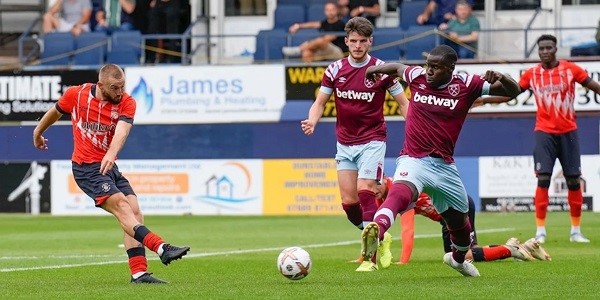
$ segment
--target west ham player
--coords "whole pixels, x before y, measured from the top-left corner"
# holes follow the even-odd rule
[[[546,237],[545,222],[547,209],[549,201],[548,190],[555,161],[558,157],[565,176],[568,189],[568,203],[570,208],[571,224],[570,241],[588,243],[588,239],[584,237],[580,230],[581,210],[583,199],[580,183],[581,168],[579,142],[574,106],[576,82],[600,94],[600,86],[597,81],[592,80],[584,69],[573,63],[563,60],[557,60],[556,56],[557,46],[557,38],[551,35],[542,35],[537,39],[538,51],[541,63],[525,71],[522,75],[519,83],[522,90],[532,90],[535,97],[537,108],[535,130],[534,128],[535,142],[534,154],[535,170],[538,180],[535,195],[536,225],[536,239],[543,243]]]
[[[301,121],[301,128],[306,135],[312,135],[319,120],[323,113],[325,104],[333,93],[337,114],[336,130],[337,142],[337,152],[335,157],[337,164],[338,179],[343,208],[350,222],[361,229],[372,220],[376,210],[375,195],[377,183],[381,178],[386,147],[386,126],[383,114],[383,107],[386,90],[398,101],[402,114],[406,116],[407,101],[401,85],[395,76],[384,76],[379,80],[366,79],[365,72],[369,66],[380,65],[384,62],[368,54],[372,41],[373,26],[366,18],[354,17],[345,26],[345,42],[349,49],[349,56],[334,62],[328,66],[323,76],[320,90],[309,112],[308,119]],[[388,267],[391,262],[391,253],[382,257],[383,267]],[[388,234],[385,242],[391,242],[391,238]]]
[[[468,195],[468,216],[471,227],[471,247],[464,258],[477,262],[484,261],[494,261],[512,257],[516,259],[526,261],[535,259],[544,260],[552,260],[544,248],[533,238],[521,244],[516,238],[510,238],[505,245],[496,245],[478,246],[477,237],[475,226],[475,205],[472,198]],[[434,208],[430,198],[427,194],[421,193],[416,203],[410,205],[408,209],[400,213],[401,227],[401,239],[402,245],[399,264],[407,264],[411,256],[414,244],[414,218],[415,214],[422,215],[442,225],[442,236],[444,253],[452,252],[450,237],[447,227],[442,218]],[[378,185],[377,201],[379,207],[384,201],[388,191],[393,186],[393,179],[384,175],[384,184]]]
[[[124,243],[129,259],[132,283],[167,283],[147,273],[147,263],[144,245],[158,254],[163,264],[168,265],[171,261],[179,259],[189,251],[189,247],[178,247],[165,243],[162,238],[143,225],[143,217],[135,194],[128,181],[120,172],[115,162],[118,154],[125,142],[133,123],[136,106],[135,100],[124,91],[125,78],[123,70],[118,65],[106,64],[100,70],[97,84],[89,83],[68,88],[56,104],[42,118],[33,133],[33,142],[35,147],[41,150],[48,150],[47,141],[42,134],[64,114],[71,114],[74,139],[74,151],[72,157],[72,170],[76,183],[85,193],[95,201],[95,205],[114,215],[125,232]]]
[[[411,202],[415,202],[422,191],[430,196],[435,207],[447,224],[454,251],[444,254],[443,261],[465,276],[479,276],[479,272],[473,264],[464,259],[470,245],[470,224],[467,217],[468,207],[467,195],[453,159],[455,145],[469,109],[477,98],[486,94],[514,97],[520,93],[520,88],[512,78],[496,71],[488,70],[484,76],[474,75],[453,75],[457,54],[450,46],[442,45],[434,48],[427,57],[425,68],[397,63],[369,67],[366,73],[367,78],[375,78],[376,73],[398,74],[408,83],[411,91],[411,101],[406,118],[405,142],[397,162],[393,185],[386,199],[375,215],[374,221],[366,226],[362,234],[362,254],[367,262],[378,251],[389,252],[389,244],[380,242],[394,221],[396,215],[407,208]]]

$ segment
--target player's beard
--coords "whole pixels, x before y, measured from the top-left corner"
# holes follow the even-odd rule
[[[350,55],[354,61],[361,62],[364,60],[367,54],[367,50],[363,50],[359,53],[352,51],[351,50]]]
[[[101,89],[103,101],[104,100],[105,100],[113,104],[119,104],[121,101],[122,95],[120,96],[114,95],[114,96],[109,93],[108,93]]]

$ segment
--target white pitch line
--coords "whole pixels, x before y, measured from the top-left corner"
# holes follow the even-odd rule
[[[104,265],[125,263],[127,262],[123,260],[114,261],[92,262],[73,264],[54,265],[44,266],[29,267],[15,268],[4,268],[0,269],[0,272],[6,272],[29,271],[51,269],[57,269]],[[199,253],[197,254],[193,253],[185,256],[186,259],[191,258],[226,255],[256,253],[274,251],[279,251],[287,246],[282,247],[275,247],[252,249],[213,252]],[[302,245],[298,247],[304,248],[318,248],[342,246],[361,243],[357,240],[330,243]],[[25,256],[15,257],[11,258],[19,260],[22,259],[45,258],[71,258],[94,257],[116,257],[118,256],[90,255],[77,255],[73,256],[63,256],[29,257]],[[476,231],[479,233],[492,233],[510,231],[515,229],[513,228],[499,228],[495,229],[485,229]],[[415,239],[440,237],[439,233],[434,234],[429,234],[415,235]],[[158,257],[151,257],[147,260],[158,260]],[[2,259],[9,259],[10,257],[2,257]],[[393,239],[398,241],[398,238]]]

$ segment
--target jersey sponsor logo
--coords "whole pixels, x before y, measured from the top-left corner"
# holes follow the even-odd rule
[[[336,90],[336,95],[338,98],[342,98],[352,100],[361,100],[369,102],[373,101],[375,94],[375,92],[359,92],[352,90],[344,91],[340,91],[337,87]]]
[[[426,104],[439,106],[444,107],[449,107],[451,111],[455,108],[458,103],[458,99],[439,98],[433,95],[421,95],[417,92],[415,92],[415,94],[413,98],[415,102],[420,102]]]
[[[457,84],[452,84],[448,86],[448,90],[451,95],[455,97],[456,96],[460,93],[460,86]]]
[[[113,124],[108,125],[95,122],[82,122],[81,124],[81,128],[87,130],[98,131],[102,132],[109,131],[114,131],[117,125]]]

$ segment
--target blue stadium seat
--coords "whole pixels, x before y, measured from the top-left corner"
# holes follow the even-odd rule
[[[117,31],[112,33],[111,40],[110,50],[107,55],[107,62],[109,63],[130,65],[133,64],[140,64],[142,35],[140,31]]]
[[[405,48],[405,59],[410,60],[423,60],[426,58],[422,55],[429,52],[432,49],[439,44],[439,36],[431,31],[437,27],[433,26],[413,26],[408,29],[405,33],[405,37],[407,41]]]
[[[278,5],[275,10],[274,17],[274,25],[273,29],[281,29],[288,30],[291,25],[295,23],[300,23],[305,22],[306,10],[304,5]]]
[[[74,36],[69,32],[56,32],[54,33],[47,33],[43,38],[43,50],[40,54],[41,64],[44,65],[68,65],[70,61],[71,53],[75,48]]]
[[[324,5],[320,3],[316,3],[308,6],[307,15],[307,16],[306,20],[310,22],[311,21],[320,21],[325,19],[324,9]]]
[[[74,54],[73,59],[73,63],[76,65],[100,65],[104,63],[105,55],[106,55],[107,39],[106,34],[102,32],[89,32],[83,33],[75,39],[75,47],[78,53]]]
[[[416,19],[424,10],[428,3],[428,0],[417,0],[415,1],[403,1],[400,7],[399,14],[399,25],[403,30],[407,30],[410,26],[417,25]]]
[[[306,41],[313,39],[322,35],[323,33],[316,29],[299,29],[295,34],[291,35],[289,35],[286,46],[287,45],[292,46],[297,46],[301,44]]]
[[[373,56],[385,61],[390,60],[395,61],[399,60],[402,55],[404,51],[404,44],[398,44],[404,37],[403,31],[399,28],[376,28],[373,34],[373,47],[370,52]]]
[[[287,32],[281,29],[276,29],[274,30],[261,30],[256,37],[256,49],[254,55],[254,62],[258,63],[261,62],[266,62],[270,60],[279,60],[283,59],[283,55],[281,51],[282,47],[286,46],[287,40]]]

